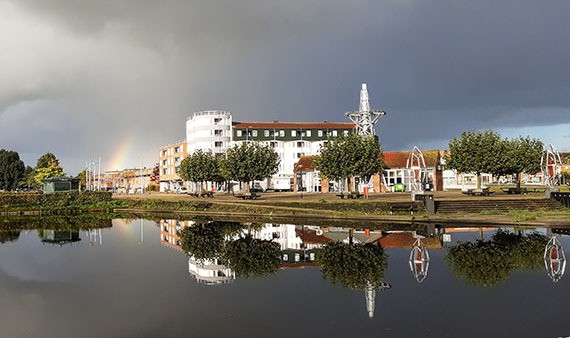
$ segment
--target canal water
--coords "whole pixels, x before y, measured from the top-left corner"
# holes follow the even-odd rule
[[[0,231],[0,337],[561,337],[570,336],[570,324],[567,313],[570,296],[570,276],[565,276],[565,250],[570,247],[570,238],[566,229],[481,228],[399,225],[352,228],[324,225],[237,223],[228,222],[163,220],[158,221],[114,219],[98,225],[28,225]]]

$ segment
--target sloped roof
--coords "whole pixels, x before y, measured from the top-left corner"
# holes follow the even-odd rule
[[[410,155],[410,151],[403,151],[399,152],[384,152],[384,162],[387,168],[406,168],[407,161]],[[426,166],[427,167],[434,167],[437,165],[440,158],[440,150],[424,150],[422,152]]]
[[[413,236],[413,232],[403,232],[399,233],[389,233],[382,237],[379,241],[380,245],[384,248],[412,248],[416,240]],[[423,238],[422,241],[423,245],[427,248],[442,248],[442,244],[438,238]]]
[[[410,151],[403,151],[399,152],[383,152],[383,160],[387,169],[400,168],[406,168],[407,161],[410,153]],[[426,150],[422,152],[426,166],[427,167],[435,167],[442,156],[443,156],[441,150]],[[297,165],[302,164],[303,171],[312,171],[315,169],[313,163],[314,159],[319,156],[302,156],[296,164],[295,163],[294,171],[297,172],[301,169]]]
[[[317,156],[302,156],[297,163],[295,163],[294,167],[294,171],[297,172],[301,170],[301,167],[303,171],[314,171],[314,167],[313,162],[316,157],[317,159]]]
[[[303,243],[310,244],[325,244],[329,242],[331,240],[326,237],[321,235],[317,235],[315,230],[307,230],[303,231],[299,230],[296,230],[296,236],[300,238],[301,239]]]

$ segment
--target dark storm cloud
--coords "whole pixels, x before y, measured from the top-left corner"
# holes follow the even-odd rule
[[[6,111],[38,98],[60,97],[67,103],[58,122],[72,130],[82,129],[80,140],[72,143],[85,153],[109,156],[126,131],[142,136],[133,147],[133,153],[152,159],[160,145],[184,138],[184,121],[191,112],[204,109],[224,109],[233,112],[235,120],[345,120],[344,112],[357,109],[360,82],[368,82],[373,107],[389,111],[378,128],[385,149],[404,149],[411,144],[442,144],[466,129],[492,129],[523,126],[552,126],[570,122],[570,43],[570,2],[566,1],[485,1],[469,2],[447,1],[220,1],[124,1],[19,0],[11,3],[11,8],[27,18],[24,28],[37,21],[41,23],[40,32],[51,32],[52,45],[39,50],[49,57],[26,60],[38,68],[27,77],[13,75],[11,83],[24,83],[13,88],[1,83],[0,124]],[[71,139],[64,135],[51,142],[70,158],[74,157],[61,144]],[[0,136],[0,142],[17,144],[14,139]],[[46,107],[35,109],[36,114],[54,109]]]

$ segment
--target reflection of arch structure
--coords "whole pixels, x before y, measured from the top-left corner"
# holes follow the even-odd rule
[[[370,318],[373,318],[375,309],[375,305],[376,289],[380,291],[391,288],[390,284],[382,281],[379,285],[377,289],[369,283],[368,284],[365,289],[365,294],[367,309]]]
[[[409,264],[411,271],[418,282],[420,283],[427,277],[429,266],[430,259],[429,254],[426,248],[421,241],[421,238],[417,238],[414,244],[410,253]]]
[[[363,136],[368,135],[375,135],[375,131],[374,126],[378,121],[380,117],[384,116],[386,113],[385,111],[375,110],[371,110],[370,105],[368,92],[366,83],[363,83],[361,88],[360,97],[360,102],[359,111],[346,112],[346,115],[350,120],[356,124],[358,136],[359,135]]]
[[[554,282],[558,282],[563,276],[565,272],[566,260],[563,248],[560,242],[558,241],[556,236],[553,236],[549,241],[546,246],[544,255],[544,259],[545,265],[548,275]]]
[[[426,166],[423,154],[420,149],[416,145],[413,149],[409,154],[406,164],[406,168],[408,172],[409,185],[411,191],[419,192],[423,191],[423,183],[427,177],[427,173]]]
[[[558,180],[560,176],[562,164],[559,152],[557,150],[551,143],[544,149],[541,161],[541,168],[544,180],[545,185],[551,188],[558,184]]]

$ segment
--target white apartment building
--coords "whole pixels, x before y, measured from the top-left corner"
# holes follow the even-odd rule
[[[191,115],[186,121],[186,138],[188,155],[199,149],[216,153],[222,153],[232,146],[244,142],[256,141],[274,148],[280,159],[278,171],[272,178],[260,183],[264,189],[285,190],[293,190],[293,183],[294,167],[301,157],[319,154],[320,147],[328,138],[350,133],[355,131],[356,127],[355,123],[331,122],[281,122],[277,121],[271,122],[234,122],[231,113],[224,111],[213,110],[197,112]]]

